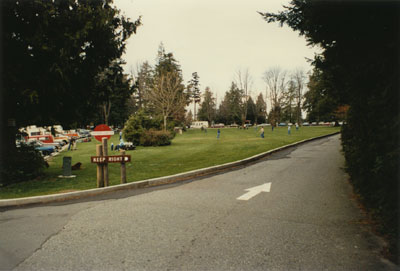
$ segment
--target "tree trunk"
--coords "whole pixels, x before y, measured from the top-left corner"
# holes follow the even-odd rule
[[[301,114],[301,105],[302,104],[298,103],[297,110],[298,111],[297,114],[297,123],[300,125],[302,117]]]
[[[194,121],[197,121],[196,107],[196,100],[194,100]]]
[[[107,102],[109,103],[104,103],[103,106],[103,112],[104,120],[104,124],[108,125],[108,120],[110,113],[111,106],[111,102]]]
[[[168,130],[167,129],[167,116],[165,115],[163,116],[164,126],[164,131]]]

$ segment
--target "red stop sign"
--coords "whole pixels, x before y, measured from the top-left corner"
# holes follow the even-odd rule
[[[101,125],[96,126],[94,130],[91,134],[95,137],[95,139],[101,142],[102,142],[102,138],[105,138],[110,139],[113,134],[114,136],[114,131],[112,131],[110,127],[104,124],[99,124]]]

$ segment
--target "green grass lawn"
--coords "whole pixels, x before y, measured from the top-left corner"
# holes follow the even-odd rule
[[[265,139],[260,138],[259,129],[251,128],[244,130],[233,128],[221,128],[221,137],[217,139],[217,129],[208,129],[206,133],[199,130],[189,130],[181,135],[177,134],[170,146],[156,147],[138,147],[133,151],[127,151],[131,156],[131,163],[127,163],[127,181],[132,182],[194,170],[239,160],[285,145],[305,139],[336,132],[341,128],[334,127],[301,127],[298,132],[293,126],[291,135],[287,135],[287,127],[278,127],[272,132],[270,127],[265,127]],[[5,187],[0,189],[0,199],[13,198],[41,195],[96,188],[96,164],[90,163],[90,156],[94,156],[97,142],[94,138],[91,142],[77,144],[77,150],[61,152],[58,156],[52,158],[49,162],[50,167],[45,172],[45,176],[39,179],[28,181]],[[78,177],[71,179],[61,179],[56,176],[62,175],[62,160],[63,156],[72,156],[72,164],[82,162],[82,169],[72,172]],[[109,166],[109,177],[110,185],[120,184],[120,164],[112,162]],[[114,135],[108,142],[119,143],[118,135]],[[117,155],[119,152],[109,150],[109,155]]]

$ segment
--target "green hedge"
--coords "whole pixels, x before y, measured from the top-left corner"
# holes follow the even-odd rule
[[[153,119],[143,112],[138,112],[138,113],[130,117],[125,124],[123,132],[124,137],[126,141],[132,142],[136,145],[147,146],[159,146],[170,145],[171,141],[174,137],[176,133],[169,131],[161,131],[161,119],[157,118]]]
[[[136,145],[141,145],[141,138],[146,130],[152,129],[161,130],[161,119],[154,119],[150,117],[143,111],[140,111],[133,115],[126,121],[125,126],[123,130],[123,135],[125,140],[131,142]]]
[[[170,145],[173,137],[173,134],[168,131],[163,131],[151,129],[149,130],[144,130],[144,131],[140,139],[140,145],[145,146],[161,146]]]
[[[376,89],[374,95],[365,95],[361,98],[359,103],[354,103],[348,112],[347,123],[342,129],[342,141],[343,149],[346,160],[347,171],[351,177],[351,181],[354,185],[355,190],[360,196],[362,201],[374,217],[380,220],[380,227],[378,230],[388,237],[393,255],[398,255],[399,226],[399,184],[400,138],[399,134],[400,126],[400,117],[398,107],[398,95],[396,91],[387,92]]]

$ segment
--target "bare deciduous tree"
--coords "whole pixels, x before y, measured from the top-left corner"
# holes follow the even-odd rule
[[[247,68],[243,71],[239,69],[236,73],[235,78],[235,82],[238,87],[242,92],[243,93],[241,109],[242,120],[243,124],[245,123],[247,116],[247,112],[248,100],[251,94],[252,84],[253,86],[253,80],[248,68]]]
[[[267,70],[263,75],[263,79],[266,84],[267,91],[266,96],[270,99],[271,107],[271,114],[270,119],[274,122],[270,124],[274,125],[280,121],[280,116],[281,104],[283,99],[283,95],[285,92],[287,86],[286,71],[282,71],[280,67],[274,67]]]
[[[295,93],[296,105],[297,123],[300,124],[301,120],[301,114],[302,116],[301,109],[303,98],[303,92],[305,84],[305,80],[306,78],[304,70],[303,70],[299,68],[294,71],[292,77],[295,83],[295,87],[296,95]]]
[[[156,110],[160,112],[163,116],[164,126],[165,131],[167,127],[167,118],[178,112],[187,105],[187,98],[183,91],[184,86],[181,83],[180,77],[177,72],[173,71],[162,74],[157,78],[155,83],[152,89],[146,92],[146,97],[154,106]]]

